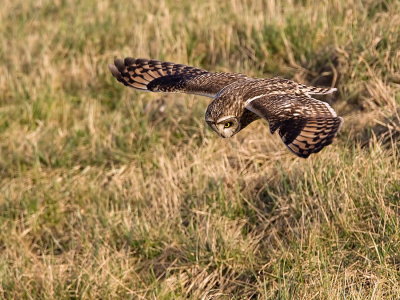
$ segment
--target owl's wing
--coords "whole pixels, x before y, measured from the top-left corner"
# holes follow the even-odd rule
[[[185,65],[168,62],[163,62],[155,60],[128,58],[123,59],[115,59],[114,64],[110,64],[109,68],[114,77],[120,82],[127,86],[143,91],[160,92],[176,92],[201,95],[213,98],[222,88],[238,80],[246,79],[247,76],[237,73],[212,73],[205,70]]]
[[[286,94],[275,94],[270,95],[263,95],[252,97],[246,101],[246,107],[247,109],[268,120],[271,133],[273,133],[277,130],[286,146],[294,153],[300,157],[307,158],[310,154],[319,152],[323,148],[332,143],[333,139],[336,135],[343,121],[330,106],[329,104],[312,98],[306,95]]]

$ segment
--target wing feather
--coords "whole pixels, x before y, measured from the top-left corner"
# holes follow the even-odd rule
[[[226,86],[236,81],[247,78],[247,76],[237,73],[212,73],[202,69],[185,65],[146,59],[125,58],[124,60],[120,59],[115,59],[114,64],[110,64],[109,68],[113,76],[120,82],[127,86],[144,91],[159,92],[177,92],[193,94],[197,94],[209,97],[213,97],[222,89]]]
[[[332,143],[343,121],[327,103],[311,98],[307,95],[289,94],[279,94],[275,95],[267,95],[256,98],[252,101],[248,102],[246,108],[264,118],[268,120],[270,126],[271,134],[278,130],[280,136],[285,144],[292,152],[301,157],[306,158],[311,154],[318,152],[328,145]]]

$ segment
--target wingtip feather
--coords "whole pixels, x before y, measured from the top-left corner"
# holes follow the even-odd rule
[[[119,72],[124,72],[126,67],[124,61],[124,60],[117,58],[114,61],[114,65],[115,65]]]
[[[119,77],[120,73],[114,64],[109,64],[108,67],[113,76],[117,78]]]

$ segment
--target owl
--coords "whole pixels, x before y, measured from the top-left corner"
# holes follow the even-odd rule
[[[277,131],[286,147],[299,157],[306,158],[311,154],[318,152],[333,141],[343,121],[331,107],[328,103],[312,98],[312,95],[331,94],[337,90],[333,88],[313,87],[297,83],[293,81],[277,77],[268,79],[260,78],[254,78],[238,73],[210,72],[203,69],[175,63],[146,59],[124,58],[126,59],[115,59],[114,64],[110,64],[109,68],[113,76],[124,85],[138,90],[150,92],[184,93],[200,95],[213,98],[205,113],[205,121],[220,137],[225,138],[231,137],[248,126],[252,122],[261,118],[267,120],[272,134]]]

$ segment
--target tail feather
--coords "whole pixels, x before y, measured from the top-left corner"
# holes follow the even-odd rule
[[[337,91],[337,89],[335,88],[330,88],[318,87],[308,86],[301,84],[300,86],[300,90],[304,93],[310,95],[322,95],[331,94]]]

